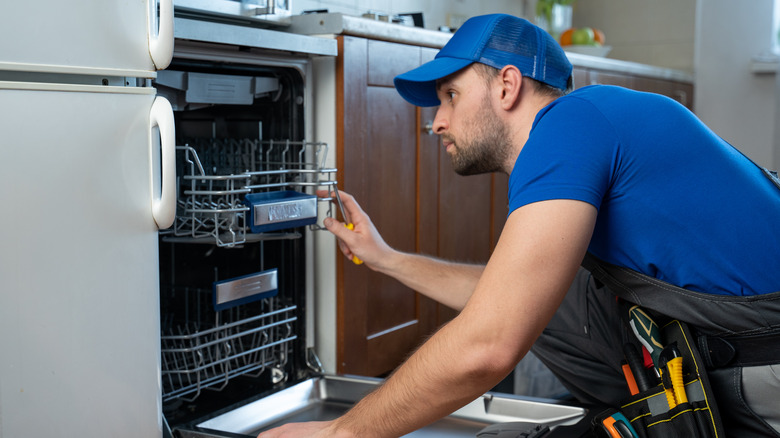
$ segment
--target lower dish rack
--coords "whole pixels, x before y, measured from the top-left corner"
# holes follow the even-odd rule
[[[189,401],[196,399],[204,389],[222,390],[232,378],[244,375],[255,377],[269,370],[274,384],[287,380],[285,368],[295,340],[296,306],[288,304],[278,297],[264,298],[248,305],[237,306],[226,310],[214,311],[206,301],[213,291],[186,289],[176,293],[183,296],[185,305],[175,321],[163,321],[163,333],[161,337],[162,369],[162,398],[164,402],[178,398]]]
[[[260,234],[266,231],[277,231],[308,224],[316,230],[317,205],[318,199],[310,193],[317,189],[335,190],[336,169],[325,166],[328,149],[327,143],[296,141],[263,141],[255,139],[233,139],[199,138],[188,140],[184,146],[177,146],[178,160],[179,192],[176,218],[172,232],[175,239],[218,244],[223,247],[230,247],[244,243],[252,235],[257,239],[269,238]],[[252,205],[258,197],[265,198],[263,205]],[[332,215],[329,201],[326,214]],[[259,220],[261,211],[267,216]],[[280,193],[288,195],[271,196]]]

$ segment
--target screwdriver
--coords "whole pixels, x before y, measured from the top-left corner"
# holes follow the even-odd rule
[[[663,347],[661,340],[660,330],[658,326],[646,312],[638,306],[634,305],[629,310],[630,321],[629,323],[634,333],[640,342],[648,351],[653,360],[655,367],[659,369],[659,357]]]
[[[343,218],[345,222],[344,226],[350,230],[354,230],[354,224],[350,220],[348,213],[345,209],[339,194],[339,189],[334,190],[337,202]],[[363,263],[363,261],[353,254],[352,261],[355,265],[359,265]]]

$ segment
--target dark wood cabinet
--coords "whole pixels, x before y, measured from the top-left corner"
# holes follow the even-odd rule
[[[392,87],[393,72],[403,72],[420,64],[420,49],[416,48],[352,37],[340,37],[337,67],[337,129],[339,179],[344,190],[354,195],[390,245],[404,251],[416,251],[417,184],[416,111],[401,98]],[[337,268],[337,338],[338,372],[375,376],[391,371],[409,350],[415,346],[422,331],[420,321],[426,319],[426,306],[420,306],[415,293],[396,281],[339,257]]]

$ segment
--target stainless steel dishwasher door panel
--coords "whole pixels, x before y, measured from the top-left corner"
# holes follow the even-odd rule
[[[334,419],[343,414],[355,403],[381,383],[381,379],[345,376],[324,376],[307,380],[284,390],[198,424],[190,430],[178,430],[183,438],[231,437],[255,437],[261,432],[291,422],[318,421]],[[483,428],[490,424],[514,421],[526,421],[554,426],[574,424],[584,416],[585,409],[549,400],[495,393],[487,393],[449,416],[421,429],[406,435],[407,438],[459,437],[472,438]]]

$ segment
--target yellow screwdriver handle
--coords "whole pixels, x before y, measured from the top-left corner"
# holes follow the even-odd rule
[[[672,409],[677,406],[677,405],[673,389],[671,388],[667,388],[669,389],[665,389],[665,394],[666,396],[669,409]]]
[[[355,265],[359,265],[363,263],[363,261],[353,254],[352,261]],[[348,223],[344,225],[347,229],[352,230],[354,230],[354,224],[352,223]]]
[[[687,403],[688,401],[683,380],[682,361],[682,357],[675,357],[667,362],[667,368],[670,375],[677,404]]]

